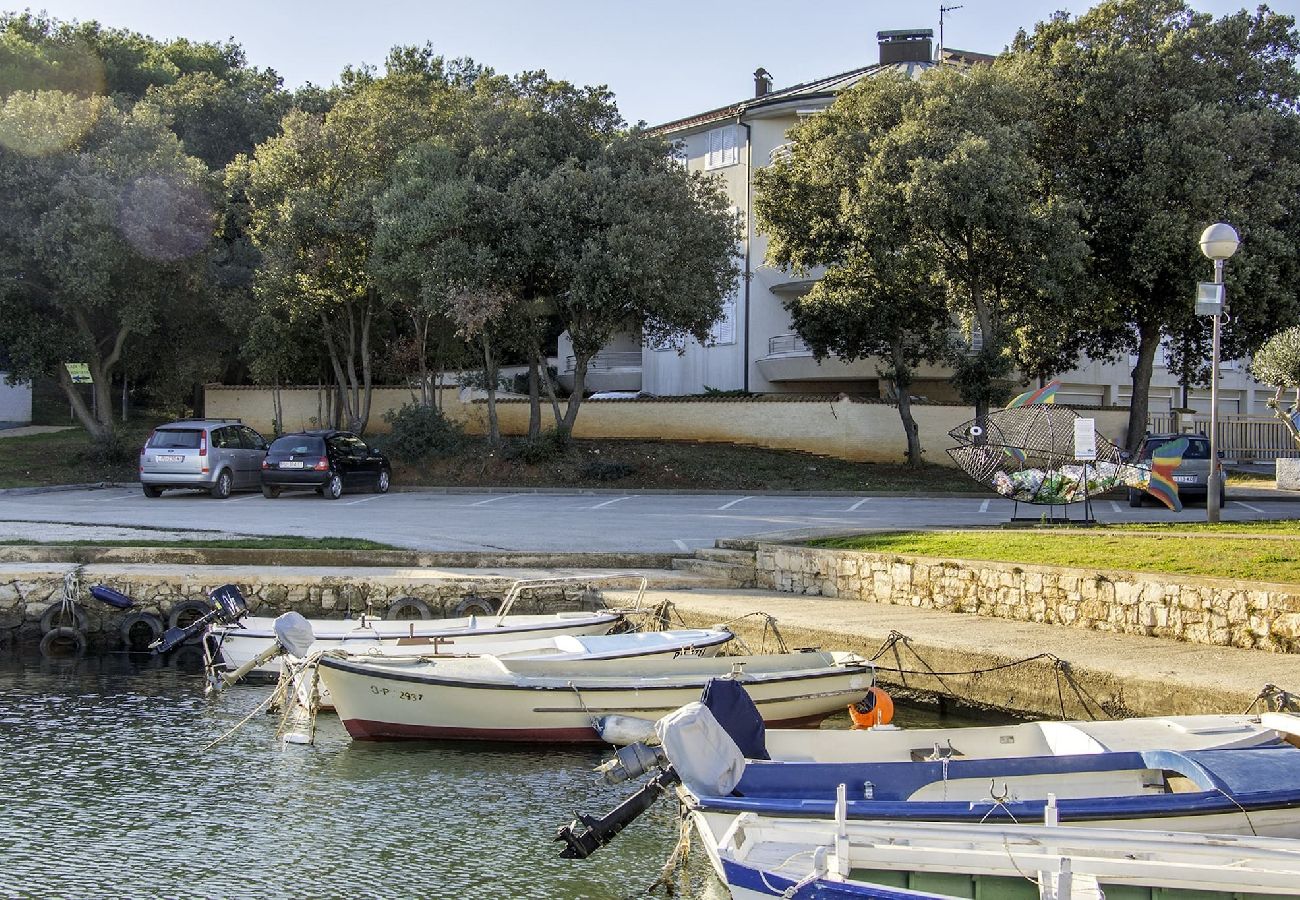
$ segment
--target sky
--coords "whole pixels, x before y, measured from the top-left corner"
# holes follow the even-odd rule
[[[39,0],[31,6],[60,19],[97,20],[103,25],[139,31],[159,39],[228,40],[242,44],[251,65],[276,69],[290,89],[304,83],[331,84],[345,65],[381,64],[392,45],[430,43],[445,57],[468,56],[505,74],[534,68],[579,84],[605,84],[613,91],[625,120],[659,124],[751,97],[754,70],[762,65],[772,74],[777,89],[877,62],[876,31],[931,27],[938,38],[939,2],[913,3],[890,0],[746,0],[742,2],[599,0],[424,0],[350,0]],[[1021,27],[1028,29],[1060,9],[1076,15],[1094,4],[1066,0],[944,0],[952,10],[945,15],[945,46],[995,54],[1006,47]],[[1218,15],[1254,7],[1255,0],[1190,0],[1195,9]],[[1300,0],[1272,0],[1271,9],[1300,18]],[[13,0],[0,0],[0,10],[21,9]]]

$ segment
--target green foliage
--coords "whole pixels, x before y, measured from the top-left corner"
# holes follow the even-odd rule
[[[89,461],[98,467],[108,468],[125,466],[135,460],[139,447],[127,441],[121,433],[115,430],[92,438],[88,450]]]
[[[1277,333],[1264,342],[1251,359],[1251,373],[1260,381],[1278,388],[1300,387],[1300,326],[1294,326]]]
[[[459,451],[465,440],[463,431],[459,425],[448,420],[437,407],[407,404],[396,410],[389,410],[384,415],[384,420],[391,426],[391,432],[383,441],[385,450],[401,460],[413,462],[452,455]]]
[[[562,428],[545,429],[536,437],[526,437],[515,440],[506,445],[503,451],[505,458],[518,460],[530,465],[536,465],[554,460],[563,456],[569,447],[570,439],[568,431]]]
[[[624,462],[613,460],[591,458],[584,461],[579,470],[580,476],[586,479],[605,482],[620,480],[636,474],[638,470],[637,466]]]

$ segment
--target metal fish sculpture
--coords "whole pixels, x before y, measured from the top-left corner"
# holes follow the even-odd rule
[[[1044,388],[1022,394],[1006,408],[989,413],[984,419],[972,419],[948,433],[960,444],[947,451],[956,464],[971,477],[1009,499],[1033,504],[1060,505],[1078,502],[1121,486],[1142,489],[1176,512],[1182,508],[1173,474],[1189,444],[1183,437],[1158,447],[1149,463],[1130,463],[1117,445],[1100,435],[1096,436],[1096,461],[1074,461],[1074,423],[1081,417],[1071,408],[1054,406],[1055,382]]]

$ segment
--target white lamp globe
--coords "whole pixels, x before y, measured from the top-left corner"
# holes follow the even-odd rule
[[[1200,238],[1200,247],[1204,255],[1211,260],[1225,260],[1231,257],[1238,248],[1240,240],[1236,230],[1230,225],[1223,223],[1216,223],[1205,229]]]

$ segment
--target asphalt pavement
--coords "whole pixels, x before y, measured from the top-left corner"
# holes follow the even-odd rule
[[[124,535],[164,538],[184,532],[186,537],[244,535],[364,538],[409,549],[478,551],[553,550],[687,552],[712,545],[718,538],[773,537],[792,531],[826,533],[879,529],[927,529],[998,526],[1011,520],[1015,504],[999,498],[746,494],[499,492],[448,493],[423,491],[349,494],[334,502],[312,493],[286,494],[272,501],[257,493],[239,493],[224,501],[192,492],[169,492],[159,499],[146,498],[137,485],[42,492],[0,492],[0,539],[59,540],[73,538],[122,540]],[[1094,501],[1095,518],[1102,523],[1205,521],[1205,507],[1197,505],[1176,514],[1152,505],[1132,509],[1121,497]],[[1300,517],[1300,499],[1235,499],[1230,495],[1224,521]],[[1021,504],[1018,515],[1033,518],[1043,510]]]

